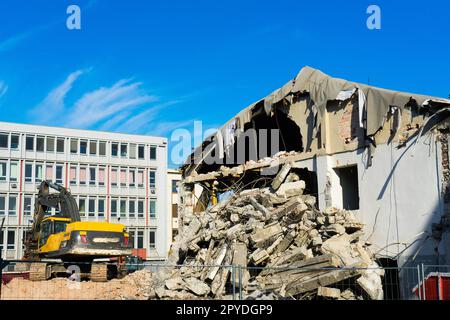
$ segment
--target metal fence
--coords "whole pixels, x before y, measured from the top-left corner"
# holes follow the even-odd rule
[[[29,281],[30,264],[23,261],[6,261],[7,265],[2,270],[2,279],[0,299],[27,300],[49,300],[146,299],[161,298],[161,292],[154,292],[158,288],[164,288],[163,299],[215,299],[246,300],[257,299],[350,300],[374,299],[379,300],[450,300],[450,266],[440,265],[419,265],[415,267],[361,268],[318,268],[296,267],[280,268],[256,267],[233,265],[179,265],[175,266],[147,261],[141,263],[125,265],[128,274],[123,277],[101,282],[90,281],[79,267],[73,267],[67,262],[68,268],[56,277],[43,281]],[[186,289],[184,280],[188,278],[197,279],[210,289],[202,293],[202,287]],[[154,274],[167,274],[165,279],[170,278],[170,282],[156,283]],[[72,265],[79,266],[79,262]]]

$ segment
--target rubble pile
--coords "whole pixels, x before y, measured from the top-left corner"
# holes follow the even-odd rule
[[[140,270],[128,275],[121,279],[113,279],[107,282],[101,282],[83,281],[79,282],[70,280],[65,278],[54,278],[50,280],[36,282],[21,278],[16,278],[7,284],[2,286],[1,299],[10,300],[73,300],[146,300],[155,298],[155,294],[153,282],[153,274],[148,270]]]
[[[290,171],[290,165],[286,164],[268,186],[256,189],[249,189],[234,193],[229,199],[224,200],[202,212],[185,218],[185,225],[174,246],[173,256],[181,267],[173,269],[161,276],[155,290],[156,296],[161,299],[218,298],[227,298],[232,287],[242,285],[241,289],[247,299],[279,298],[310,299],[317,298],[346,300],[351,299],[383,299],[383,294],[381,277],[383,273],[374,260],[369,248],[370,244],[363,241],[362,224],[355,218],[355,212],[330,208],[322,212],[316,210],[315,197],[303,194],[305,183],[294,173]],[[240,276],[241,282],[233,272],[229,265],[242,266]]]

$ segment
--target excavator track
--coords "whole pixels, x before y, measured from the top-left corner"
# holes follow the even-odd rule
[[[93,263],[91,267],[90,280],[96,282],[107,282],[108,278],[108,265],[105,263]]]
[[[49,279],[48,269],[46,263],[32,263],[30,267],[29,279],[32,281],[44,281],[48,279]]]

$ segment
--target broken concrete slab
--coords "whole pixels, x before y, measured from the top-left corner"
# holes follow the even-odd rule
[[[289,197],[302,195],[305,188],[305,182],[301,180],[299,181],[286,183],[280,186],[280,187],[276,192],[275,194],[279,197]]]
[[[283,231],[281,226],[280,223],[276,222],[269,225],[262,229],[258,230],[256,230],[256,232],[250,236],[251,241],[257,246],[274,237],[282,233]]]
[[[329,298],[338,299],[341,297],[341,290],[336,288],[322,287],[321,285],[317,290],[317,295],[323,297]]]
[[[184,279],[185,286],[188,290],[192,292],[198,296],[202,296],[207,295],[210,291],[210,287],[204,282],[194,277],[188,277],[190,278]]]
[[[283,165],[281,169],[273,180],[271,186],[274,191],[278,190],[287,176],[292,167],[292,163],[287,163]]]

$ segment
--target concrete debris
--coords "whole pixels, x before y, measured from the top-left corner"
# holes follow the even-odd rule
[[[318,296],[321,296],[327,298],[339,299],[341,296],[341,290],[336,288],[320,287],[319,286],[317,293]]]
[[[357,212],[328,208],[322,212],[317,209],[315,197],[305,194],[305,181],[301,180],[289,161],[282,168],[271,182],[258,188],[236,191],[232,196],[200,213],[196,212],[194,217],[185,222],[173,246],[177,263],[184,265],[174,272],[159,279],[156,295],[162,299],[185,296],[192,298],[229,298],[233,288],[239,288],[245,299],[307,299],[322,298],[343,300],[358,299],[381,299],[383,295],[380,267],[375,263],[368,244],[362,238],[364,225],[357,220]],[[221,176],[238,174],[223,166]]]

